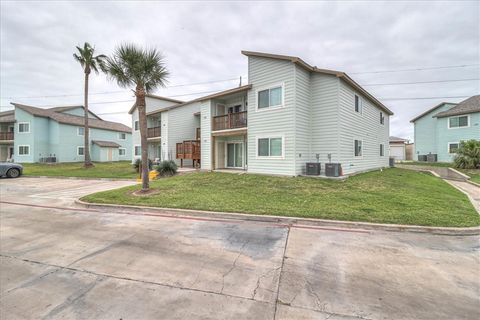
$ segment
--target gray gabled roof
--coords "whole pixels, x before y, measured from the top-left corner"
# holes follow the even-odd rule
[[[389,139],[390,142],[407,142],[408,140],[409,139],[405,139],[393,136],[390,136]]]
[[[169,102],[171,102],[175,104],[179,104],[184,103],[184,101],[170,98],[168,97],[160,96],[151,94],[147,94],[144,96],[151,98],[153,98],[166,101]],[[134,103],[130,110],[127,112],[130,114],[132,114],[136,108],[136,103]]]
[[[378,107],[388,114],[393,116],[393,112],[387,108],[384,104],[377,99],[371,94],[362,87],[349,76],[345,72],[326,69],[317,68],[316,66],[312,66],[301,59],[301,58],[293,56],[282,55],[266,53],[250,51],[244,51],[246,50],[240,52],[247,56],[254,56],[273,59],[284,60],[289,61],[302,67],[307,70],[311,72],[329,74],[334,75],[348,83],[351,86],[362,93],[369,99]]]
[[[110,147],[117,148],[121,147],[121,145],[115,142],[110,141],[96,140],[92,140],[92,143],[98,145],[100,147]]]
[[[84,126],[84,116],[77,116],[60,112],[54,110],[58,108],[43,109],[31,106],[24,105],[16,103],[10,103],[18,108],[35,116],[49,118],[60,123],[61,123],[79,126]],[[117,131],[122,132],[131,133],[131,128],[127,126],[120,123],[96,119],[89,119],[89,127],[113,131]]]
[[[439,113],[434,116],[439,118],[444,117],[459,115],[468,114],[473,113],[480,112],[480,95],[476,95],[469,98],[457,104],[457,105],[450,109]]]
[[[14,114],[14,110],[10,110],[8,111],[0,112],[0,123],[8,123],[15,122]]]

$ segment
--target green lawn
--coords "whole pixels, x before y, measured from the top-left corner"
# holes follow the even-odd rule
[[[301,177],[276,177],[248,174],[241,175],[225,173],[198,173],[157,180],[150,184],[157,193],[146,196],[136,196],[131,193],[139,189],[139,185],[90,195],[81,199],[89,202],[136,205],[261,214],[356,221],[434,226],[480,226],[480,215],[476,212],[466,196],[438,178],[426,173],[395,168],[367,173],[351,177],[344,181],[338,181]]]
[[[432,163],[420,162],[415,161],[413,162],[403,162],[399,164],[406,165],[428,166],[433,167],[450,167],[454,168],[452,163],[442,162],[436,162]],[[468,175],[471,179],[470,180],[475,182],[480,183],[480,169],[455,169],[457,170]]]
[[[120,161],[118,162],[95,162],[93,168],[86,169],[83,167],[83,163],[63,163],[53,164],[31,163],[26,163],[22,164],[24,167],[24,175],[29,176],[53,176],[76,177],[103,178],[109,178],[132,179],[138,176],[132,167],[131,161]]]

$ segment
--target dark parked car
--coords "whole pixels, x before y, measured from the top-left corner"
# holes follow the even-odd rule
[[[23,166],[19,164],[6,162],[0,162],[0,177],[4,177],[5,176],[11,178],[16,178],[20,176],[23,172]]]

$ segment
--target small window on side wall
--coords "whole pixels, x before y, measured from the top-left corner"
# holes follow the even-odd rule
[[[134,130],[137,131],[139,130],[139,122],[137,119],[134,123]]]
[[[135,146],[135,148],[134,152],[135,156],[141,156],[141,146]]]
[[[380,144],[380,156],[384,156],[384,144]]]
[[[119,156],[125,156],[126,154],[126,149],[124,148],[119,148]]]
[[[77,155],[80,156],[84,156],[84,148],[83,146],[79,146],[78,148],[77,146]]]
[[[264,109],[268,108],[281,107],[283,104],[283,88],[282,86],[278,86],[260,91],[258,91],[258,109]]]
[[[362,155],[363,150],[362,149],[362,141],[360,140],[354,140],[354,151],[355,157],[361,157]]]
[[[360,113],[362,113],[362,99],[356,93],[354,96],[354,102],[355,112]]]
[[[26,122],[22,123],[19,123],[18,125],[18,129],[19,133],[29,133],[30,131],[30,123]]]
[[[78,127],[77,130],[77,134],[80,136],[84,136],[84,127]]]
[[[380,112],[380,124],[382,124],[383,125],[385,121],[385,117],[383,113],[384,112]]]
[[[450,117],[449,120],[449,128],[455,128],[468,127],[469,125],[469,116],[465,115],[466,116],[462,116]]]
[[[449,153],[450,154],[456,154],[459,148],[459,143],[449,143],[448,147]]]
[[[126,133],[119,133],[119,140],[126,140]]]
[[[258,141],[258,153],[257,153],[259,157],[282,157],[283,155],[283,140],[280,136],[275,138],[259,138]]]

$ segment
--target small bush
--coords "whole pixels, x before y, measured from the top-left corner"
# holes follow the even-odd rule
[[[158,166],[156,170],[157,170],[160,176],[172,176],[176,174],[178,168],[176,163],[172,160],[165,160],[167,161],[162,161]]]
[[[137,173],[139,173],[139,169],[141,164],[141,160],[142,159],[138,158],[134,161],[133,166],[134,168]],[[148,159],[149,170],[151,170],[153,166],[153,163],[151,159]]]
[[[459,149],[458,147],[457,153],[454,159],[454,165],[456,168],[467,169],[473,169],[480,168],[480,140],[470,139],[472,140],[464,141],[460,142]]]

